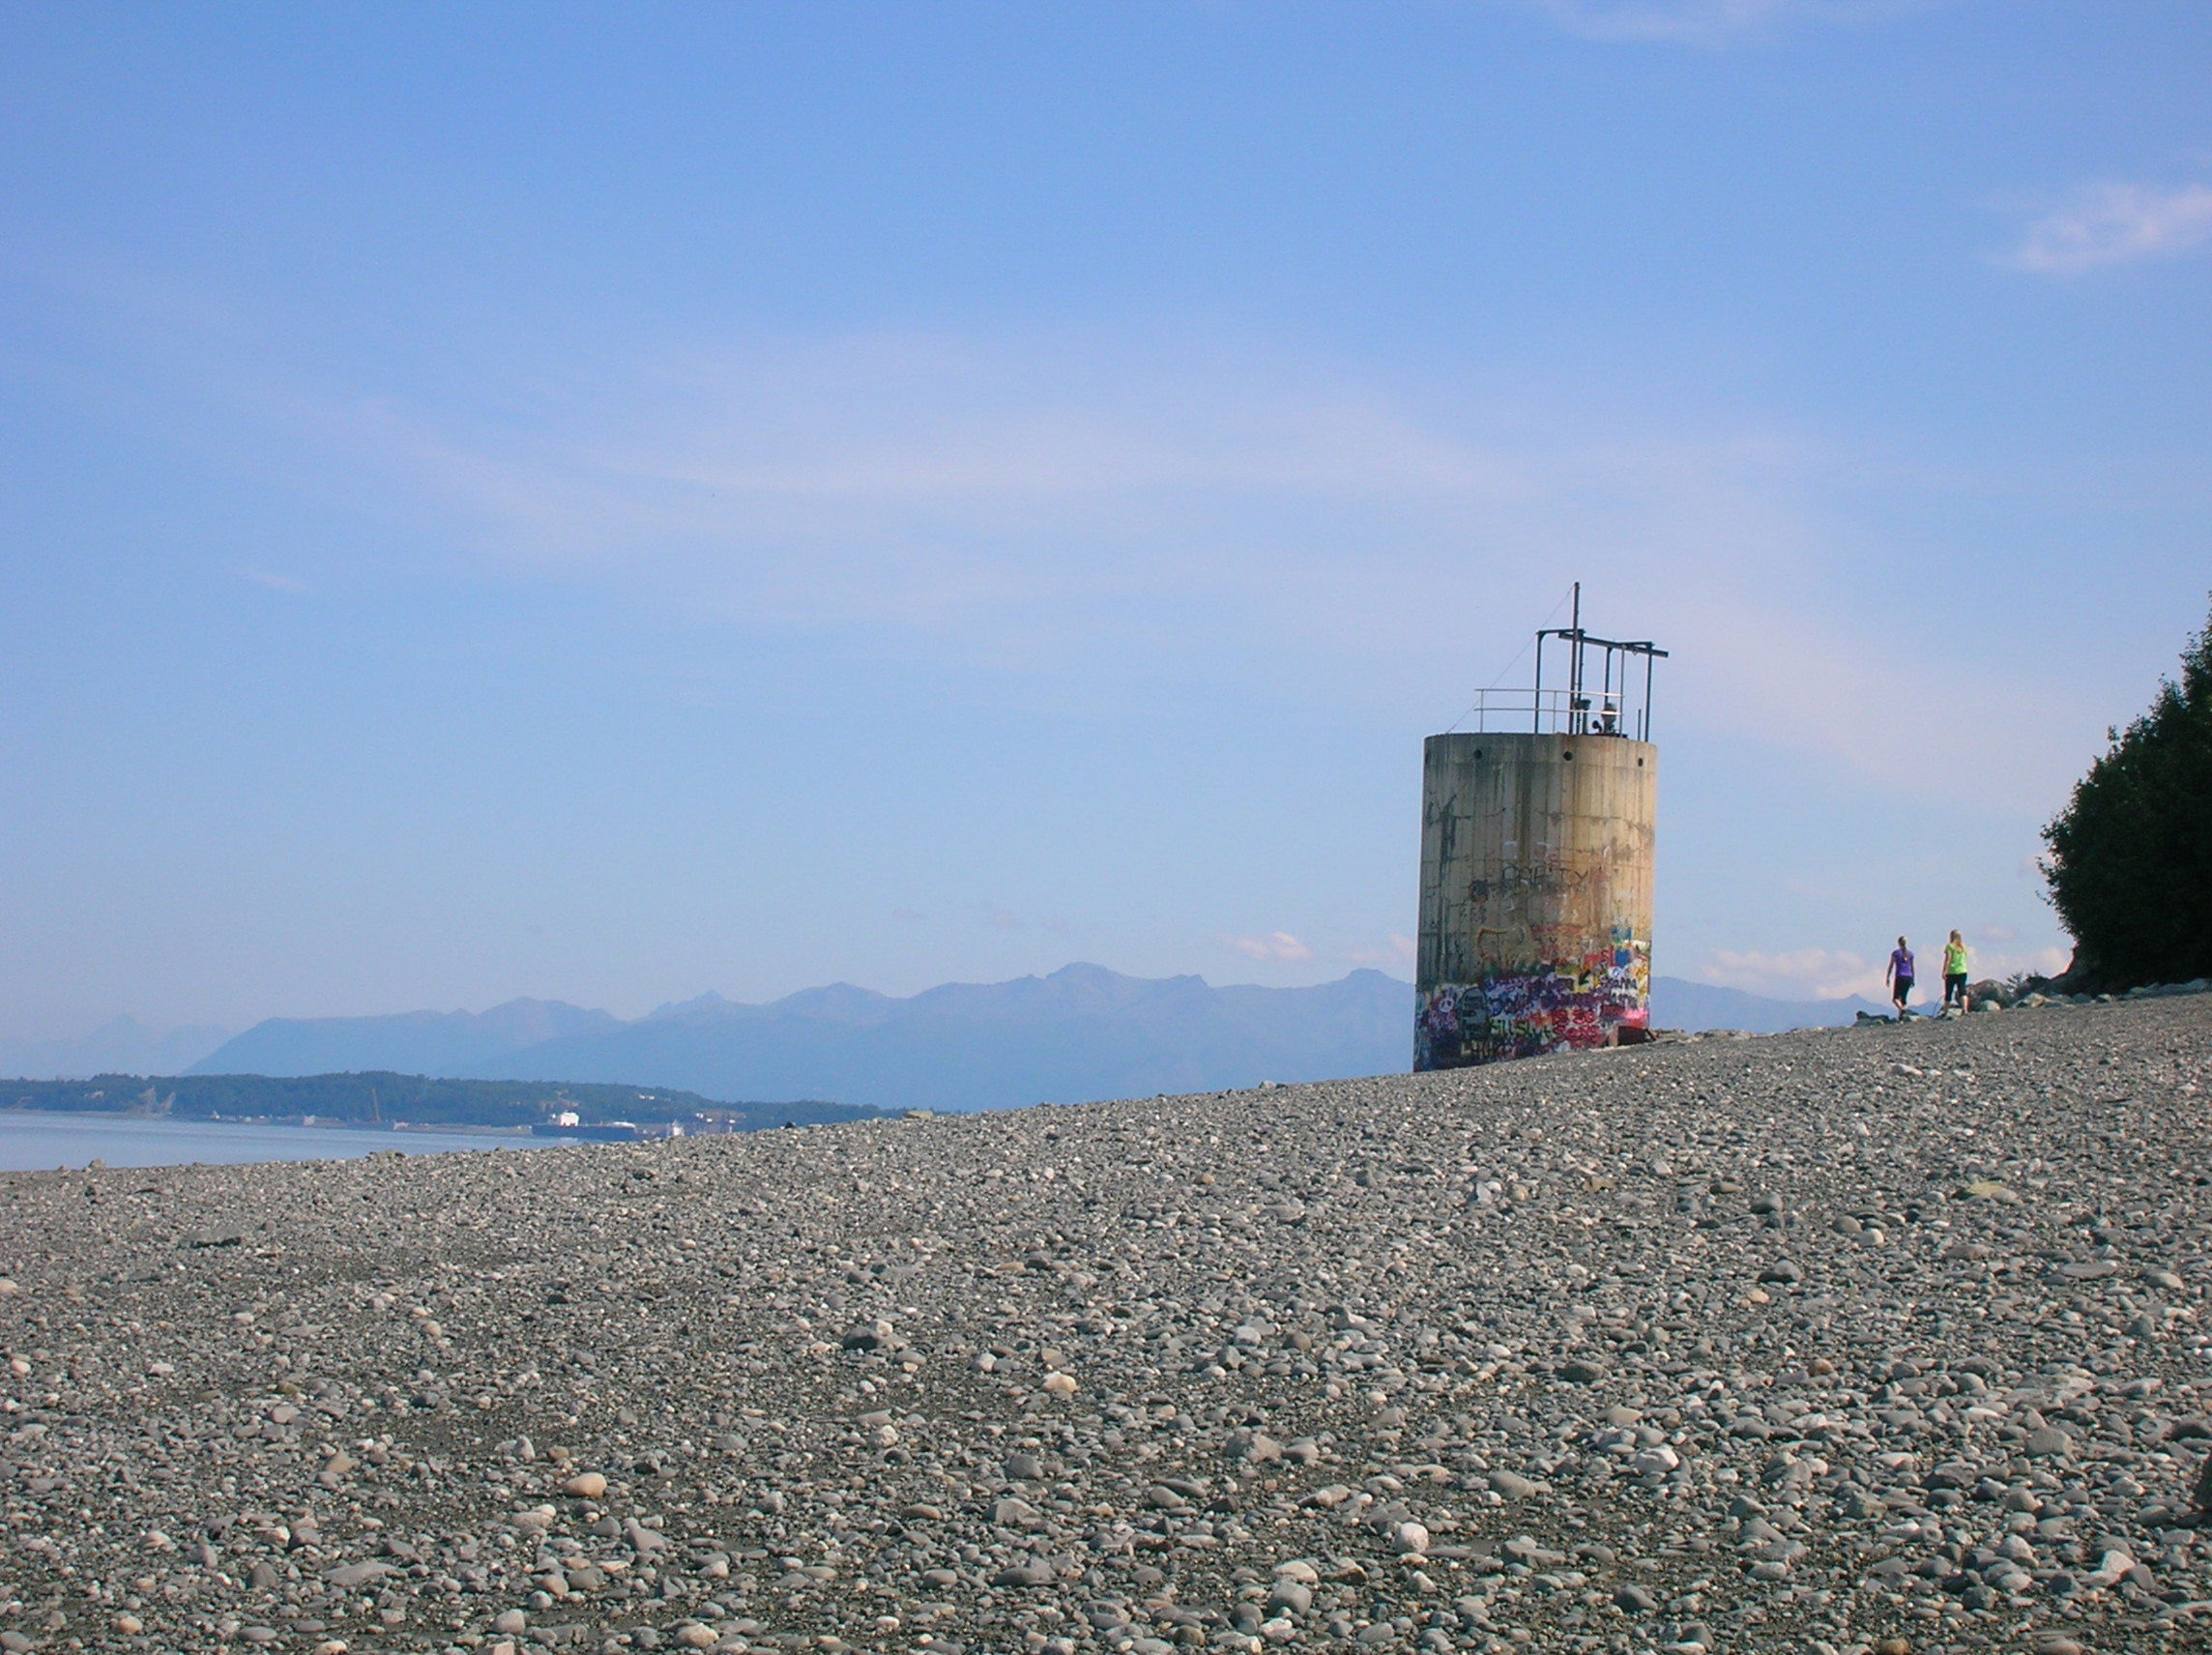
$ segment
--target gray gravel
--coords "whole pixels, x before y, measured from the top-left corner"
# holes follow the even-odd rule
[[[7,1176],[0,1183],[0,1649],[876,1649],[914,1652],[1265,1650],[2135,1650],[2212,1647],[2212,1493],[2206,1094],[2212,1084],[2212,998],[1745,1039],[1704,1039],[1474,1071],[648,1145],[365,1162]]]

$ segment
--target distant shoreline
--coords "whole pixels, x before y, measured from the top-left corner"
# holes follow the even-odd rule
[[[552,1142],[584,1140],[559,1128],[540,1134],[528,1125],[474,1125],[466,1123],[358,1122],[316,1117],[270,1117],[179,1116],[129,1110],[39,1110],[20,1104],[0,1104],[0,1114],[55,1121],[132,1121],[162,1122],[184,1126],[230,1126],[376,1133],[447,1134]]]
[[[514,1153],[573,1147],[591,1140],[589,1135],[538,1136],[498,1129],[352,1126],[342,1122],[318,1122],[311,1128],[299,1122],[154,1116],[112,1111],[46,1111],[11,1107],[0,1110],[0,1172],[34,1174],[97,1166],[157,1168],[342,1161],[373,1156]]]

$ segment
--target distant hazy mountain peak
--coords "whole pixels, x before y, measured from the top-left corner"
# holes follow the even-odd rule
[[[304,1075],[387,1069],[402,1072],[438,1073],[558,1040],[613,1032],[624,1026],[609,1013],[555,1001],[517,999],[480,1013],[418,1011],[356,1018],[270,1018],[224,1043],[187,1071],[195,1074],[249,1073],[275,1075]]]
[[[82,1037],[55,1039],[0,1038],[0,1076],[27,1079],[81,1078],[102,1073],[168,1074],[180,1071],[223,1044],[229,1031],[212,1027],[189,1027],[163,1031],[147,1025],[129,1015],[118,1015]]]
[[[568,1002],[532,998],[519,998],[487,1009],[476,1020],[487,1030],[497,1030],[518,1044],[530,1044],[592,1031],[621,1027],[620,1020],[604,1010],[581,1008]]]
[[[490,1017],[505,1014],[544,1013],[551,1014],[572,1014],[583,1018],[615,1021],[613,1014],[598,1009],[579,1007],[569,1002],[534,997],[519,997],[488,1008],[479,1016]]]
[[[892,997],[847,982],[839,982],[800,991],[758,1008],[765,1012],[835,1022],[874,1019],[900,1002]]]
[[[1137,982],[1150,982],[1175,979],[1142,979],[1129,977],[1095,963],[1078,961],[1069,963],[1044,975],[1043,980],[1057,984],[1077,985],[1118,986]]]
[[[687,1001],[666,1002],[651,1010],[642,1021],[676,1020],[716,1015],[740,1005],[711,988]]]
[[[1086,989],[1121,1000],[1166,993],[1210,992],[1204,977],[1194,973],[1181,973],[1161,978],[1133,977],[1115,972],[1109,968],[1086,962],[1075,962],[1048,974],[1045,981],[1061,988]]]

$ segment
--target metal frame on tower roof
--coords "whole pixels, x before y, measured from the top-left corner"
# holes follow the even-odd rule
[[[1569,627],[1539,629],[1535,636],[1535,685],[1532,693],[1534,732],[1542,734],[1546,708],[1543,689],[1543,648],[1546,637],[1568,641],[1570,665],[1566,706],[1566,729],[1555,732],[1572,735],[1628,735],[1623,719],[1633,657],[1642,656],[1644,663],[1644,695],[1636,712],[1635,740],[1649,740],[1654,660],[1670,654],[1649,641],[1608,640],[1586,632],[1580,622],[1580,581],[1573,584],[1572,619]],[[1592,697],[1586,670],[1586,654],[1593,648],[1602,653],[1601,685]]]
[[[1580,621],[1581,583],[1574,583],[1570,625],[1539,629],[1534,635],[1535,680],[1533,687],[1483,689],[1467,711],[1476,730],[1504,732],[1524,728],[1534,734],[1650,739],[1655,661],[1671,653],[1648,640],[1612,640],[1586,631]],[[1544,686],[1544,648],[1546,640],[1564,641],[1570,653],[1566,688],[1547,690]],[[1634,663],[1640,656],[1644,664],[1641,685],[1635,682]]]

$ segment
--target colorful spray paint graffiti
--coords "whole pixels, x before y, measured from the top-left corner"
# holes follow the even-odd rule
[[[1560,1051],[1609,1045],[1639,1037],[1648,1028],[1649,944],[1623,927],[1615,927],[1609,946],[1465,984],[1442,984],[1427,992],[1416,1011],[1415,1070],[1447,1069]]]

